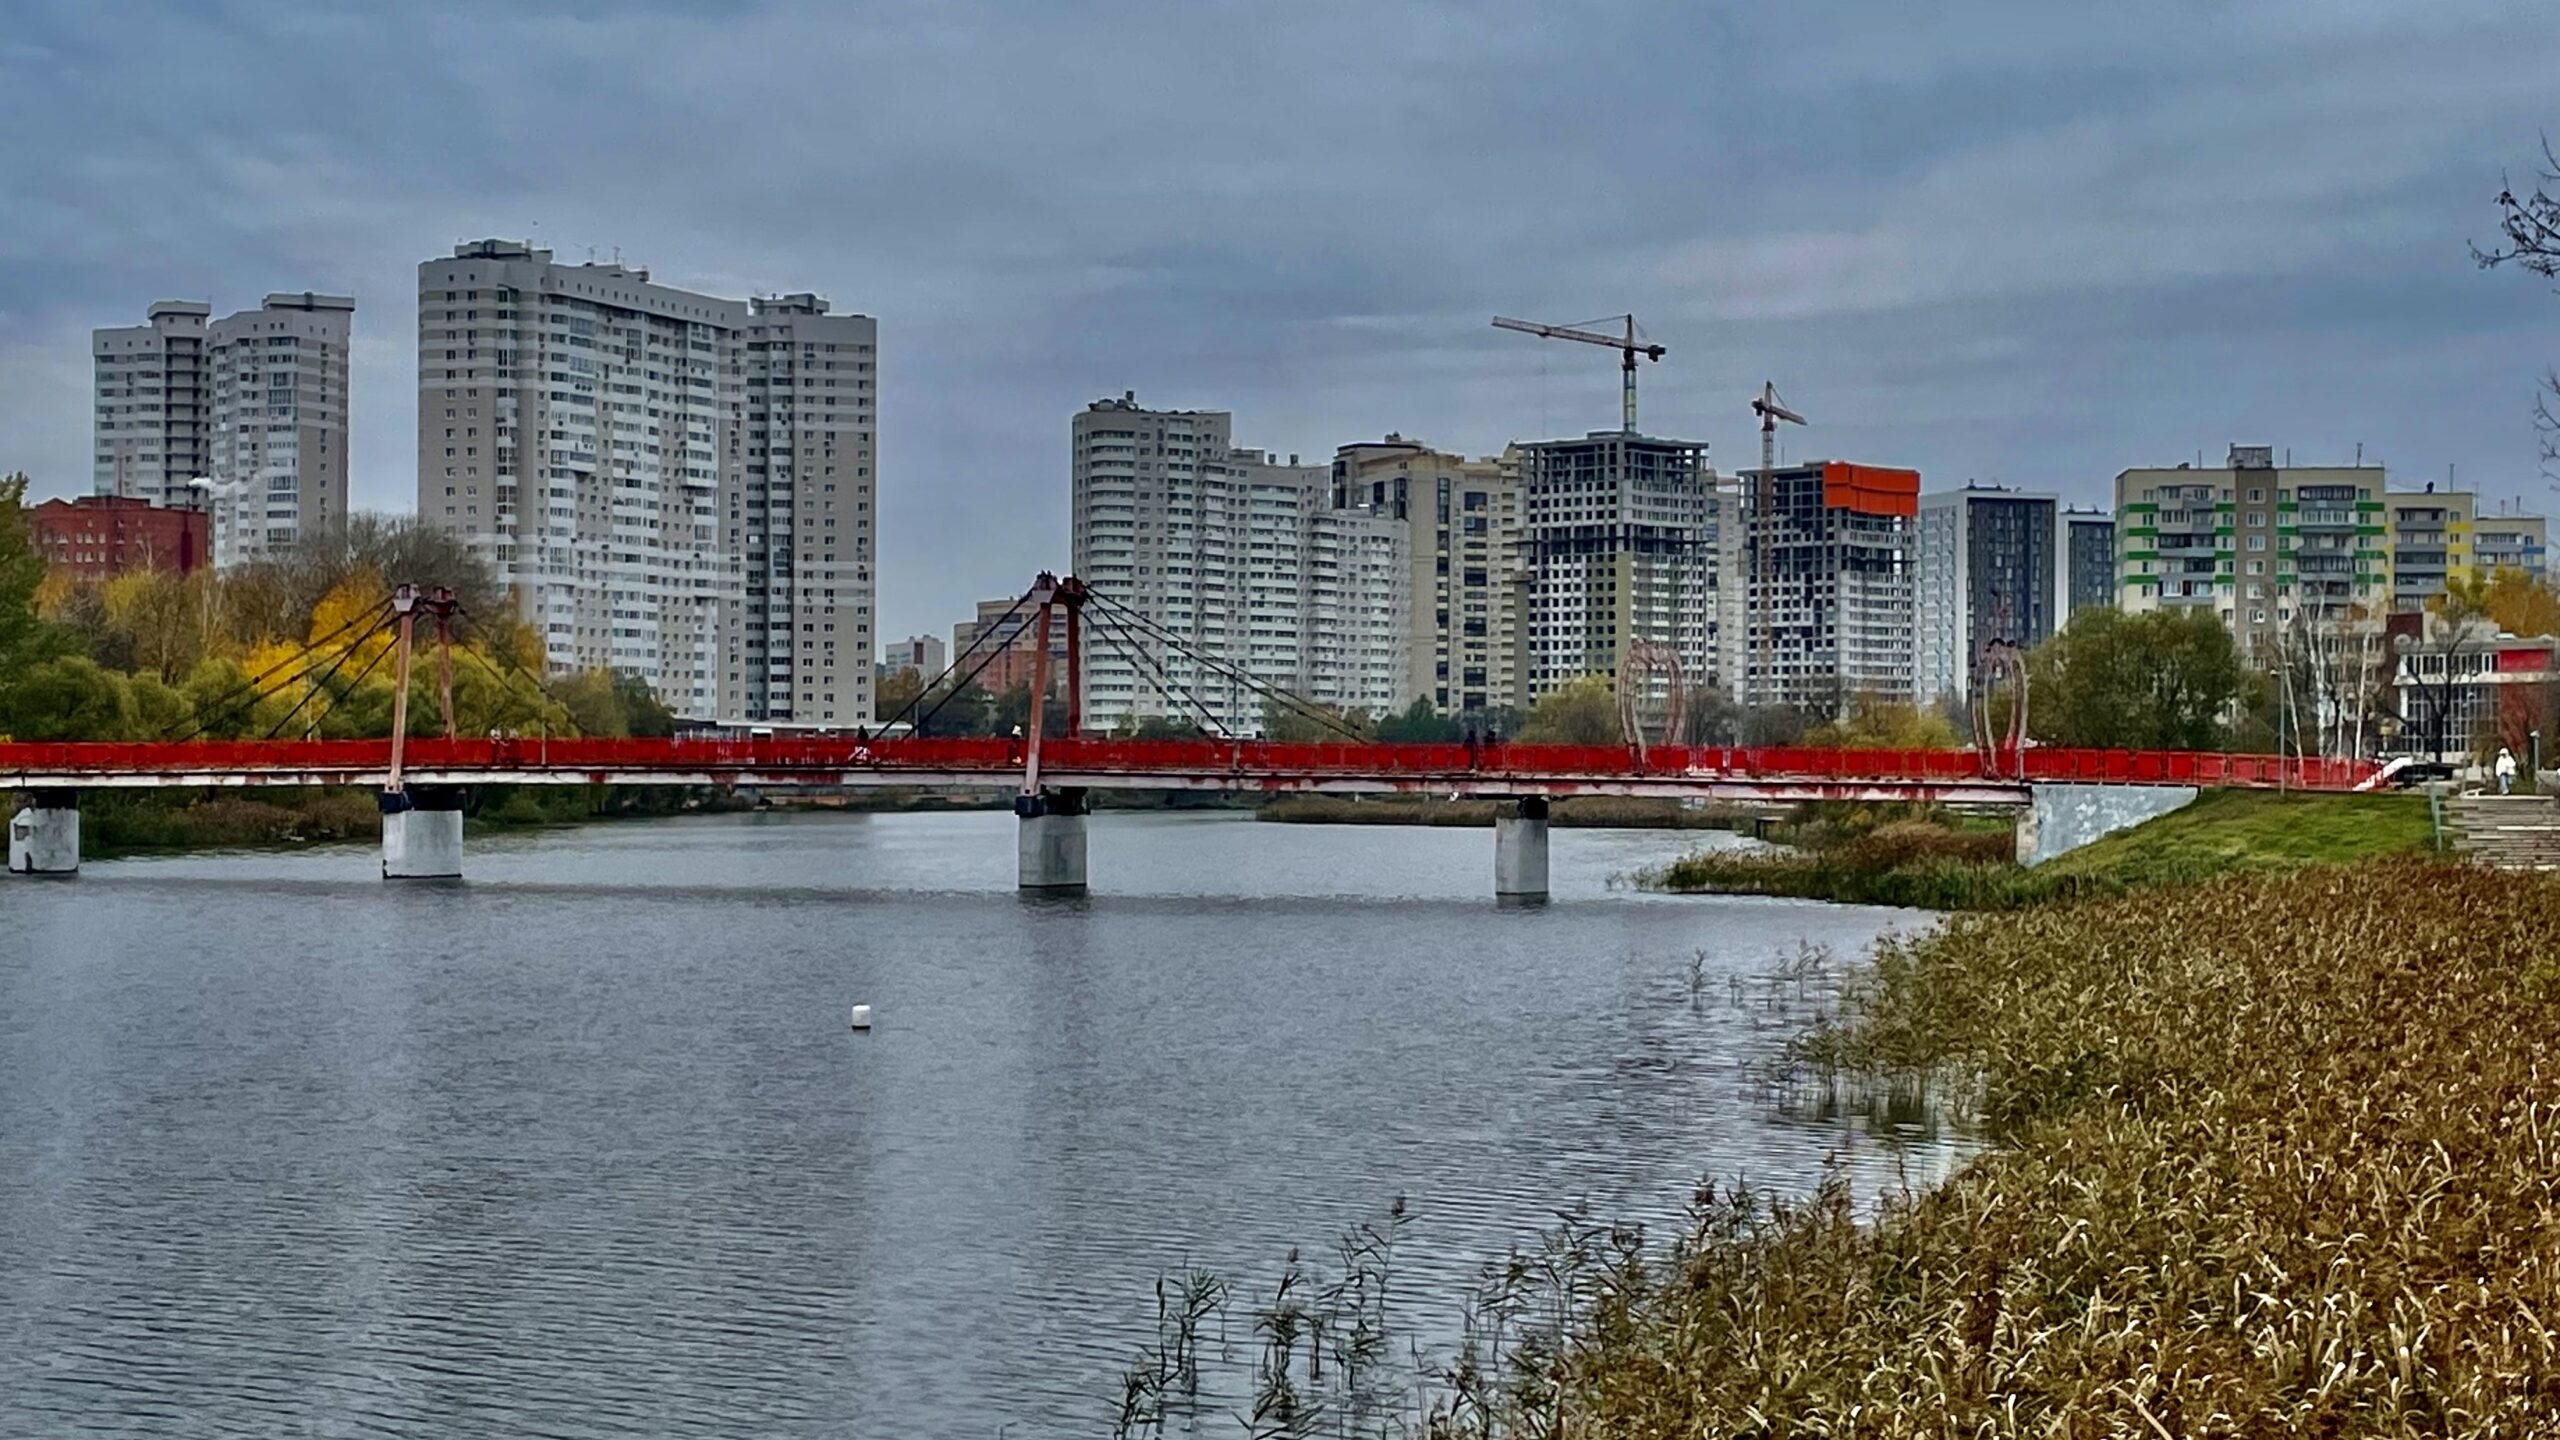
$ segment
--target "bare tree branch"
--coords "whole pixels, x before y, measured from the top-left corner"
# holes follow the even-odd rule
[[[2549,135],[2542,137],[2543,164],[2531,193],[2520,198],[2505,180],[2496,201],[2505,244],[2485,249],[2474,243],[2470,247],[2474,260],[2485,270],[2512,264],[2545,279],[2560,280],[2560,195],[2553,192],[2560,184],[2560,155],[2555,154]],[[2560,398],[2560,370],[2545,375],[2533,416],[2546,477],[2560,481],[2560,413],[2553,401]]]

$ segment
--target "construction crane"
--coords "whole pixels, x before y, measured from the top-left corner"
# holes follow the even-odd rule
[[[1769,650],[1772,643],[1774,602],[1771,569],[1771,553],[1775,530],[1773,522],[1775,432],[1780,421],[1806,426],[1806,418],[1782,404],[1772,382],[1764,381],[1763,391],[1751,401],[1752,411],[1760,417],[1761,463],[1755,487],[1752,521],[1753,549],[1753,575],[1757,606],[1757,622],[1751,628],[1755,680],[1750,692],[1753,703],[1767,704],[1773,690]]]
[[[1497,316],[1491,321],[1495,327],[1518,331],[1545,338],[1572,340],[1617,349],[1622,355],[1623,389],[1622,417],[1624,430],[1631,434],[1637,431],[1636,361],[1639,354],[1657,363],[1666,352],[1663,345],[1639,341],[1635,316],[1629,315],[1609,318],[1623,321],[1623,337],[1574,326],[1554,326]]]

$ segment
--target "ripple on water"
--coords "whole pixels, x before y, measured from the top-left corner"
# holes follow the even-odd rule
[[[1291,1245],[1324,1256],[1337,1232],[1410,1197],[1393,1277],[1398,1319],[1428,1341],[1448,1338],[1482,1266],[1568,1208],[1667,1227],[1704,1174],[1806,1190],[1836,1161],[1869,1191],[1892,1181],[1897,1161],[1855,1126],[1783,1120],[1753,1081],[1794,1022],[1730,987],[1805,940],[1854,954],[1894,916],[1781,902],[1671,900],[1610,890],[1608,879],[1702,842],[1695,836],[1557,831],[1557,904],[1524,912],[1489,903],[1490,838],[1478,832],[1257,825],[1234,817],[1104,815],[1093,823],[1095,898],[1029,905],[1010,893],[1011,819],[993,816],[725,817],[475,842],[466,886],[383,887],[357,849],[97,864],[75,884],[14,887],[0,954],[0,1434],[96,1429],[175,1434],[1092,1434],[1106,1427],[1122,1364],[1153,1335],[1153,1282],[1190,1264],[1224,1271],[1248,1297],[1272,1283]],[[845,1032],[852,1001],[878,1006],[877,1031]],[[1924,1173],[1947,1156],[1928,1144],[1900,1156]]]

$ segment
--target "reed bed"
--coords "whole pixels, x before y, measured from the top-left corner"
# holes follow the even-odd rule
[[[1538,1337],[1460,1358],[1425,1429],[1447,1436],[2522,1436],[2560,1433],[2560,884],[2405,858],[2224,880],[2065,907],[1956,919],[1929,935],[1888,946],[1796,1053],[1807,1072],[1846,1080],[1960,1074],[1995,1144],[1943,1185],[1866,1210],[1837,1186],[1792,1207],[1732,1189],[1701,1193],[1695,1227],[1666,1254],[1595,1246],[1574,1306]]]

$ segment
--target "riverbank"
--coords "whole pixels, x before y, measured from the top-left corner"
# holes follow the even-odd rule
[[[2255,873],[2019,915],[1960,917],[1917,939],[1884,945],[1845,998],[1843,1016],[1797,1044],[1799,1079],[1923,1089],[1980,1117],[1995,1145],[1944,1184],[1869,1213],[1840,1185],[1792,1208],[1726,1188],[1706,1196],[1694,1231],[1666,1258],[1597,1257],[1605,1272],[1568,1276],[1561,1354],[1530,1341],[1481,1359],[1456,1433],[1603,1436],[1736,1434],[2516,1436],[2547,1431],[2560,1374],[2560,1240],[2548,1180],[2560,1139],[2546,1085],[2560,1040],[2560,883],[2407,857],[2349,867]]]
[[[1255,812],[1257,820],[1279,823],[1491,827],[1500,801],[1419,796],[1386,796],[1367,798],[1320,795],[1287,795],[1265,801]],[[1753,813],[1731,807],[1688,807],[1675,800],[1606,796],[1571,796],[1550,803],[1550,824],[1557,827],[1645,829],[1751,830]]]
[[[1802,848],[1701,852],[1639,877],[1644,887],[1680,893],[1752,894],[1962,911],[2008,910],[2056,901],[2109,897],[2162,886],[2195,884],[2227,873],[2344,864],[2432,849],[2433,830],[2424,797],[2411,795],[2309,795],[2243,790],[2208,791],[2191,805],[2032,868],[2018,866],[2006,833],[1959,829],[1927,820],[1896,822],[1853,833],[1808,832]]]
[[[253,791],[168,792],[97,790],[81,795],[83,858],[93,860],[211,850],[290,849],[317,844],[379,842],[381,817],[372,790],[346,787],[270,787]],[[472,832],[506,831],[751,808],[751,803],[717,792],[582,786],[480,787],[465,821]]]

